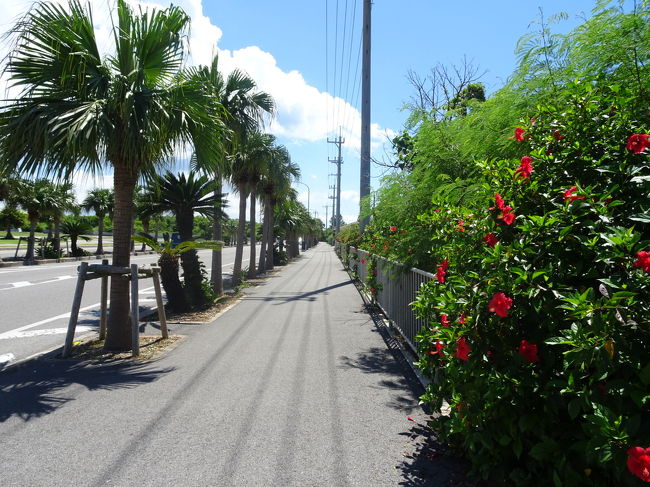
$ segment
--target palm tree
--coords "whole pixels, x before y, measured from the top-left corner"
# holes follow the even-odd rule
[[[272,97],[266,93],[258,90],[255,81],[241,70],[234,70],[225,78],[218,68],[218,56],[215,56],[210,67],[205,67],[201,70],[206,84],[224,108],[224,121],[230,132],[228,139],[223,142],[221,155],[215,159],[197,158],[198,167],[213,174],[216,182],[215,195],[219,195],[223,193],[222,178],[230,176],[230,158],[236,151],[238,146],[245,141],[249,133],[257,132],[263,120],[264,114],[271,114],[274,110],[274,103]],[[214,293],[218,296],[223,294],[222,265],[222,254],[220,250],[212,252],[212,284]],[[213,224],[213,240],[221,241],[223,237],[222,221],[216,218]],[[215,208],[215,212],[219,214],[219,208]]]
[[[264,217],[263,224],[263,233],[260,252],[259,273],[274,268],[273,255],[274,233],[274,213],[278,200],[285,198],[291,188],[291,181],[300,177],[300,170],[298,165],[292,162],[288,150],[283,146],[275,146],[266,171],[260,183],[260,192],[263,198]]]
[[[273,136],[266,134],[250,134],[245,144],[242,144],[233,158],[231,181],[236,188],[240,198],[239,207],[239,221],[235,259],[233,267],[233,286],[240,284],[246,219],[246,202],[249,195],[251,196],[250,227],[250,244],[251,250],[248,277],[255,277],[255,233],[255,205],[256,197],[255,188],[259,182],[272,153]]]
[[[15,227],[19,227],[24,224],[23,220],[23,216],[19,210],[14,206],[5,205],[5,206],[0,212],[0,229],[5,230],[6,228],[6,235],[2,238],[7,239],[12,239],[16,238],[11,234],[11,229]]]
[[[92,227],[90,223],[77,217],[69,217],[64,220],[61,225],[61,229],[65,236],[70,237],[71,247],[71,255],[77,257],[83,255],[83,249],[80,249],[77,245],[78,238],[87,241],[91,239],[86,235],[92,231]]]
[[[46,211],[54,202],[54,186],[48,179],[40,179],[36,181],[29,181],[25,180],[20,183],[20,190],[17,197],[17,202],[27,213],[30,226],[28,242],[24,263],[29,264],[34,263],[35,255],[34,249],[35,245],[35,233],[37,224]]]
[[[196,151],[206,160],[218,157],[218,135],[223,132],[218,101],[207,93],[195,70],[183,70],[190,19],[179,7],[134,12],[125,0],[117,0],[116,17],[113,29],[114,53],[102,60],[94,31],[90,6],[83,7],[79,0],[68,0],[67,6],[41,1],[36,3],[14,28],[15,48],[9,57],[6,69],[12,84],[23,91],[18,99],[9,101],[0,107],[0,159],[24,173],[66,177],[78,169],[98,173],[112,166],[115,195],[114,220],[113,265],[124,267],[130,264],[131,224],[133,216],[133,194],[137,179],[173,155],[179,146],[194,143]],[[109,350],[127,350],[131,348],[129,313],[129,283],[115,277],[111,282],[110,300],[111,304],[105,347]],[[199,137],[206,133],[214,133],[216,137]]]
[[[88,193],[82,204],[82,208],[87,211],[93,211],[98,219],[98,239],[97,248],[95,252],[96,255],[100,255],[104,253],[103,246],[104,220],[107,214],[110,214],[113,210],[114,197],[112,189],[100,189],[96,188],[88,192]]]
[[[286,240],[288,257],[293,258],[299,256],[299,250],[298,239],[299,235],[309,228],[312,220],[307,210],[303,204],[297,201],[297,193],[293,190],[289,194],[290,196],[279,204],[276,218],[280,233]]]
[[[190,310],[183,287],[179,277],[179,258],[183,253],[197,249],[217,249],[223,246],[223,242],[205,241],[188,241],[182,242],[173,248],[171,242],[167,241],[161,244],[152,239],[145,236],[133,236],[134,241],[148,245],[156,252],[160,255],[158,262],[161,270],[161,281],[167,297],[167,304],[172,311],[179,312],[184,312]]]
[[[214,191],[215,182],[204,175],[196,177],[192,172],[187,177],[184,173],[177,177],[168,170],[163,176],[159,175],[152,177],[148,187],[147,198],[149,202],[143,214],[153,214],[171,211],[175,216],[181,242],[193,241],[194,212],[209,217],[214,217],[215,201]],[[207,298],[202,286],[201,266],[195,249],[191,249],[182,253],[180,257],[183,270],[185,283],[184,288],[188,303],[192,306],[199,306],[206,303]]]
[[[60,247],[60,228],[62,219],[66,211],[72,210],[76,209],[75,196],[73,192],[71,182],[52,186],[52,194],[43,213],[45,216],[50,218],[54,226],[53,245],[53,251],[58,254]]]

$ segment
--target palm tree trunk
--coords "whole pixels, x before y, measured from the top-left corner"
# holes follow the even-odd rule
[[[196,250],[189,250],[181,254],[181,265],[183,270],[185,295],[188,303],[192,306],[199,306],[205,303],[205,296],[202,287],[202,278],[199,260]],[[192,241],[193,221],[193,211],[190,207],[189,211],[177,212],[176,219],[181,242]]]
[[[272,270],[274,267],[274,226],[275,206],[275,202],[272,196],[269,199],[269,207],[267,208],[268,216],[268,234],[267,247],[266,266],[267,270]]]
[[[150,223],[149,219],[148,218],[144,218],[140,220],[143,228],[143,233],[149,235]],[[146,245],[143,241],[141,249],[141,252],[145,252],[146,248]]]
[[[35,234],[36,226],[38,219],[36,218],[29,218],[30,224],[30,228],[27,246],[26,254],[24,260],[24,264],[30,264],[34,262],[35,258],[34,252],[35,244]]]
[[[216,171],[215,178],[216,185],[214,193],[215,195],[215,206],[212,238],[216,241],[223,240],[223,228],[221,218],[221,195],[223,188],[221,175]],[[211,276],[211,281],[213,292],[217,297],[223,295],[223,282],[222,269],[223,265],[222,254],[222,249],[212,251]]]
[[[251,190],[250,197],[250,252],[249,265],[248,278],[254,278],[256,275],[256,195],[254,190]]]
[[[58,257],[58,255],[60,248],[60,229],[61,219],[62,218],[58,217],[54,219],[54,232],[53,247],[54,253],[55,251]]]
[[[267,268],[266,259],[266,252],[268,237],[268,210],[267,212],[269,196],[265,193],[264,196],[263,206],[264,210],[264,216],[262,224],[262,233],[260,254],[259,261],[258,269],[259,273],[265,272]]]
[[[160,257],[158,262],[161,270],[161,281],[167,297],[167,304],[172,311],[179,312],[185,312],[189,310],[182,284],[179,277],[179,269],[178,256],[172,255],[164,251]]]
[[[103,242],[104,220],[104,216],[103,214],[101,215],[97,215],[98,217],[98,241],[97,248],[95,254],[99,255],[103,254]]]
[[[114,164],[114,193],[113,244],[112,265],[122,267],[129,267],[130,263],[131,236],[133,213],[133,196],[136,180],[136,173],[123,164]],[[131,326],[129,318],[130,303],[129,296],[129,288],[130,282],[118,276],[113,276],[111,280],[110,299],[110,311],[107,326],[107,337],[104,346],[106,350],[115,351],[125,351],[131,349]]]
[[[244,236],[245,232],[246,204],[247,196],[244,186],[240,185],[238,189],[240,194],[239,211],[239,220],[237,230],[237,240],[235,258],[233,268],[232,287],[238,286],[241,282],[241,276],[243,253]]]

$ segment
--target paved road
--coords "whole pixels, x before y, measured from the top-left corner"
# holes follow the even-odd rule
[[[76,283],[78,262],[66,262],[32,266],[0,267],[0,368],[9,364],[63,343]],[[77,336],[97,330],[99,317],[100,289],[100,279],[86,282],[82,303],[82,307],[77,330]],[[141,281],[139,296],[141,306],[155,308],[155,297],[152,281]],[[223,250],[223,272],[229,274],[233,268],[235,247],[228,247]],[[139,255],[132,258],[131,262],[141,265],[149,265],[157,260],[155,255]],[[211,251],[201,250],[199,256],[209,272],[211,262]],[[248,246],[245,250],[244,268],[247,264]]]
[[[0,461],[3,485],[12,486],[348,486],[451,485],[446,470],[431,471],[429,480],[423,480],[410,456],[414,451],[414,424],[405,418],[410,415],[420,422],[426,417],[418,405],[419,390],[364,309],[362,300],[328,244],[321,244],[256,288],[249,288],[249,296],[210,324],[183,328],[186,337],[178,346],[155,362],[138,365],[93,365],[57,360],[44,360],[0,374]]]

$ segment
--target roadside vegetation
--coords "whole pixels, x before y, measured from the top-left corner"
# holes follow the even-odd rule
[[[394,169],[377,192],[369,226],[362,236],[351,226],[338,236],[342,242],[432,273],[435,279],[423,286],[413,306],[430,325],[419,334],[419,368],[432,380],[423,398],[438,414],[447,406],[451,412],[430,422],[431,429],[472,464],[472,474],[491,483],[528,486],[634,486],[650,481],[650,203],[650,111],[650,2],[600,2],[589,19],[566,35],[554,34],[551,20],[540,19],[535,31],[521,40],[518,47],[519,66],[503,88],[485,98],[471,66],[449,70],[436,66],[430,79],[413,75],[415,94],[408,127],[394,140],[395,154]]]

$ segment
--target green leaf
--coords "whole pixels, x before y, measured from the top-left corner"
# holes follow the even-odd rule
[[[575,419],[577,417],[581,410],[581,402],[580,398],[575,398],[569,402],[568,407],[568,412],[571,419]]]
[[[650,223],[650,215],[642,214],[635,214],[637,215],[629,216],[628,219],[630,220],[637,221],[645,223]]]
[[[543,462],[551,459],[557,450],[557,443],[549,438],[545,438],[541,443],[538,443],[532,447],[530,451],[530,455],[538,461]]]
[[[648,386],[649,384],[650,386],[650,363],[648,363],[639,373],[639,377],[644,385]]]

